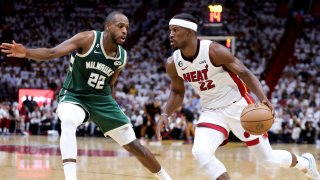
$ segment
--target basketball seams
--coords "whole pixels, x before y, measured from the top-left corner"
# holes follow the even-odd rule
[[[249,132],[257,133],[254,135],[260,135],[265,133],[269,131],[269,130],[272,126],[272,123],[270,127],[265,128],[263,129],[267,129],[266,130],[262,132],[260,131],[248,130],[244,129],[245,131],[251,133]]]
[[[251,131],[245,130],[246,132],[250,133],[253,135],[261,135],[268,132],[268,130],[267,130],[264,132],[255,131],[249,130]],[[252,134],[253,133],[257,133],[256,134]]]
[[[242,120],[241,122],[259,122],[268,121],[275,118],[272,118],[274,117],[264,120],[250,121],[246,121]]]
[[[270,109],[260,108],[255,108],[253,109],[248,111],[243,114],[241,114],[241,118],[242,117],[247,114],[247,113],[252,111],[261,109],[264,110],[271,112]]]
[[[271,113],[271,111],[269,107],[264,104],[260,103],[258,104],[253,104],[249,105],[243,109],[240,117],[241,125],[247,133],[248,132],[254,135],[259,135],[263,134],[269,130],[271,128],[274,121],[274,117]],[[260,124],[263,125],[260,127]],[[259,118],[261,119],[263,120],[259,120]]]

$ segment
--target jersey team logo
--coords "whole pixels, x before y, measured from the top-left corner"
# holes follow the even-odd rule
[[[121,61],[115,61],[114,64],[116,66],[120,66],[122,64]]]
[[[188,82],[198,82],[198,83],[200,86],[200,91],[205,91],[211,89],[215,87],[215,85],[212,80],[211,81],[208,77],[208,66],[206,63],[205,69],[188,72],[183,74],[183,79]]]

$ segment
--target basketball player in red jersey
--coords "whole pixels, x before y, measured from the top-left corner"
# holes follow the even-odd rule
[[[166,65],[167,72],[171,80],[171,92],[157,126],[157,137],[161,139],[160,131],[164,125],[167,129],[168,121],[168,117],[182,104],[185,91],[184,81],[188,82],[200,96],[202,108],[200,117],[196,128],[194,144],[192,151],[193,155],[211,178],[211,179],[226,180],[230,178],[224,165],[218,160],[214,154],[217,148],[221,145],[225,144],[228,138],[228,134],[231,130],[238,138],[246,143],[251,153],[266,167],[276,168],[281,167],[295,167],[304,172],[306,172],[308,177],[319,180],[320,176],[316,167],[316,162],[312,154],[306,153],[300,156],[284,150],[273,150],[268,140],[267,135],[255,136],[245,132],[240,123],[240,115],[242,110],[249,104],[253,102],[244,84],[245,83],[261,102],[265,104],[273,111],[272,105],[264,94],[260,83],[256,77],[245,67],[241,61],[236,58],[223,46],[208,40],[199,40],[196,35],[197,29],[197,20],[189,14],[182,13],[173,17],[169,23],[171,45],[175,50],[172,56],[168,58]]]

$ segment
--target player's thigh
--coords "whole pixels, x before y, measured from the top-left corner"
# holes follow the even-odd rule
[[[71,121],[73,122],[78,126],[85,120],[86,116],[85,110],[78,105],[72,103],[66,102],[60,102],[57,108],[57,114],[59,118],[62,122],[67,121]]]
[[[223,132],[227,137],[230,130],[230,128],[223,112],[215,110],[205,110],[201,112],[199,119],[197,123],[197,127],[205,127],[212,128],[219,131],[223,131]]]
[[[124,125],[109,131],[104,134],[109,136],[113,139],[119,144],[122,146],[123,146],[130,143],[136,139],[136,137],[133,129],[131,125],[130,124],[126,124]]]
[[[130,123],[129,119],[120,108],[118,105],[115,100],[111,99],[109,100],[104,102],[94,103],[96,102],[92,102],[85,104],[89,107],[90,119],[91,120],[100,128],[104,135],[108,132],[112,130],[120,127]]]
[[[197,151],[204,152],[212,153],[223,143],[226,138],[224,134],[222,132],[206,127],[196,127],[195,131],[195,135],[193,149],[193,153],[197,153]]]
[[[245,142],[249,142],[254,140],[260,137],[262,135],[252,135],[245,131],[241,124],[240,120],[234,120],[230,122],[229,125],[234,135],[242,141]]]

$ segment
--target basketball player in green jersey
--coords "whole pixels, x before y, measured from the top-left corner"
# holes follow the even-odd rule
[[[32,49],[24,47],[22,44],[17,44],[14,40],[12,44],[2,42],[1,51],[9,57],[27,58],[39,61],[47,60],[63,56],[75,51],[78,53],[71,55],[70,65],[67,76],[59,95],[59,104],[57,110],[58,115],[61,121],[61,127],[62,131],[60,141],[60,146],[64,168],[65,180],[76,180],[76,167],[77,149],[75,132],[77,127],[85,121],[90,120],[96,123],[103,132],[105,136],[109,136],[131,153],[148,169],[159,179],[166,180],[171,179],[155,158],[150,151],[140,144],[135,135],[131,125],[127,117],[120,109],[112,95],[113,89],[117,76],[126,63],[127,59],[127,53],[121,46],[125,41],[129,24],[128,18],[120,12],[115,11],[109,14],[106,18],[103,32],[95,31],[91,31],[81,32],[53,48],[40,48]]]

